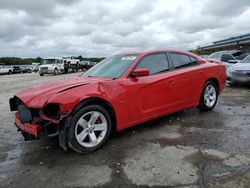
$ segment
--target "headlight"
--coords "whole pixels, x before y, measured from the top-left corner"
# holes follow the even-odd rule
[[[232,69],[228,69],[228,73],[233,74],[235,71]]]
[[[48,104],[44,107],[43,112],[45,116],[46,114],[46,116],[54,119],[58,119],[60,114],[60,108],[58,104]]]

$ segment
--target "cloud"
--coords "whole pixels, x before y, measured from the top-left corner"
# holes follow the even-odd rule
[[[98,0],[94,1],[86,0],[75,0],[71,1],[65,0],[0,0],[0,56],[19,56],[23,57],[80,55],[89,56],[106,56],[125,51],[138,51],[159,48],[171,48],[188,50],[201,45],[211,44],[212,41],[250,32],[250,24],[247,25],[250,14],[250,2],[247,0],[236,1],[230,0],[223,2],[219,2],[215,0],[193,1],[185,0],[172,1],[168,0],[157,0],[153,1],[149,0]]]
[[[212,0],[208,1],[204,4],[203,9],[202,9],[205,14],[209,14],[222,17],[230,16],[228,17],[237,16],[246,10],[249,9],[250,3],[250,1],[248,0],[242,0],[238,1],[234,0],[220,1],[220,2],[216,0]]]

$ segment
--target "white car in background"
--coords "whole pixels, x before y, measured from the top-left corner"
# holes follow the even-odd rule
[[[237,63],[229,67],[226,72],[227,76],[227,83],[228,83],[232,86],[238,83],[241,84],[250,84],[250,55],[249,55],[243,59],[240,63]]]
[[[12,74],[13,70],[13,68],[5,66],[6,65],[1,65],[0,63],[0,74]]]
[[[214,59],[217,60],[221,61],[225,66],[226,68],[227,69],[234,64],[240,62],[232,55],[238,52],[232,51],[218,51],[220,52],[216,52],[211,54],[207,57],[207,59],[212,60]]]
[[[69,58],[64,59],[64,60],[68,65],[69,66],[79,66],[80,60],[79,59],[75,59],[71,57]]]

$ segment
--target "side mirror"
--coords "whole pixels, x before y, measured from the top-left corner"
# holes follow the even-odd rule
[[[237,63],[237,61],[235,60],[229,60],[228,63],[233,64]]]
[[[142,77],[150,75],[149,74],[149,70],[146,68],[138,68],[140,69],[136,69],[132,72],[132,76],[135,77]]]

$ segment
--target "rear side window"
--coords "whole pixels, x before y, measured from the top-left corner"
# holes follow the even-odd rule
[[[149,71],[150,75],[159,73],[164,72],[169,70],[169,65],[166,54],[162,53],[163,54],[155,54],[149,55],[143,58],[139,63],[136,68],[145,68],[149,69]]]
[[[176,69],[190,66],[198,64],[197,60],[195,58],[184,54],[170,53],[170,56],[173,64],[175,68]]]
[[[231,55],[225,54],[223,54],[221,58],[221,61],[226,62],[228,62],[230,60],[234,60],[234,59]]]

